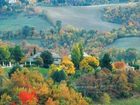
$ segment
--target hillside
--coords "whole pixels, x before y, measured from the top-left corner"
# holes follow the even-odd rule
[[[70,24],[76,27],[80,28],[89,29],[87,30],[92,29],[100,31],[109,31],[113,29],[117,29],[120,28],[120,25],[113,23],[112,23],[105,21],[102,20],[102,10],[106,7],[116,7],[114,6],[119,7],[117,6],[125,7],[131,5],[135,5],[135,3],[131,3],[127,4],[128,3],[124,4],[126,3],[122,4],[116,4],[100,5],[91,6],[77,7],[48,7],[38,6],[41,8],[45,11],[46,11],[46,12],[48,16],[52,21],[54,24],[57,20],[61,20],[64,26],[65,25]]]
[[[50,27],[50,26],[49,22],[44,19],[43,19],[40,17],[36,15],[27,15],[24,13],[18,13],[20,14],[16,14],[9,16],[4,16],[0,15],[0,31],[16,31],[27,25],[27,26],[31,26],[36,28],[37,30],[41,30],[45,31],[46,29]],[[39,25],[40,24],[42,25]]]
[[[5,31],[5,29],[8,31],[14,30],[18,30],[27,25],[34,27],[38,30],[44,30],[42,31],[49,29],[51,26],[49,21],[53,22],[55,25],[55,23],[57,20],[61,20],[63,25],[64,26],[69,24],[79,28],[83,28],[88,30],[91,29],[101,31],[109,31],[113,29],[117,29],[121,27],[120,25],[106,21],[103,21],[102,16],[102,10],[106,7],[119,7],[117,6],[125,7],[129,5],[135,5],[135,3],[125,3],[123,4],[115,4],[101,5],[87,6],[67,7],[54,7],[38,6],[34,6],[34,8],[38,8],[42,9],[46,13],[50,20],[46,20],[36,15],[25,15],[25,13],[22,13],[11,16],[2,16],[1,14],[0,25],[0,31]],[[40,24],[42,25],[37,25]]]

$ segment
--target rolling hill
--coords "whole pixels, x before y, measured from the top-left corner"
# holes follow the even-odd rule
[[[110,23],[102,20],[102,10],[106,7],[111,7],[120,6],[124,7],[130,5],[135,5],[135,3],[124,3],[120,4],[110,4],[102,5],[86,6],[80,6],[82,7],[78,6],[74,7],[75,6],[65,7],[50,7],[38,6],[41,8],[45,11],[46,11],[47,14],[50,19],[54,24],[57,20],[61,20],[63,24],[64,25],[65,25],[69,24],[79,28],[90,29],[92,29],[100,31],[109,31],[113,29],[116,29],[120,27],[120,25],[114,23]]]

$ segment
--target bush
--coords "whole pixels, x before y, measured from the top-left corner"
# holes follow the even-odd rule
[[[135,77],[134,80],[134,90],[140,92],[140,77]]]
[[[14,72],[18,70],[21,71],[23,69],[19,66],[21,65],[15,64],[17,65],[13,66],[13,68],[9,71],[8,75],[9,75],[10,78]]]
[[[110,105],[111,104],[111,100],[110,96],[106,93],[103,93],[103,96],[101,98],[101,103],[104,105]]]
[[[54,81],[57,82],[61,82],[62,80],[66,80],[66,76],[67,78],[65,71],[63,70],[59,71],[55,71],[52,75],[53,76],[51,76]]]

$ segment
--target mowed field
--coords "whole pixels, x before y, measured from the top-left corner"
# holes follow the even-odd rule
[[[110,104],[112,105],[140,105],[140,97],[136,97],[138,98],[131,98],[118,100],[112,100],[114,101]]]
[[[118,28],[121,26],[116,24],[115,24],[103,21],[102,21],[101,17],[101,13],[100,8],[95,8],[91,6],[86,6],[88,7],[45,7],[43,8],[47,10],[46,11],[49,17],[52,21],[54,24],[57,20],[61,20],[64,26],[65,25],[69,25],[69,24],[79,28],[83,28],[88,30],[91,29],[102,31],[109,31],[113,29],[114,28]]]
[[[19,14],[14,15],[16,16],[12,16],[2,17],[0,14],[0,31],[3,31],[8,30],[8,31],[12,30],[16,30],[20,29],[24,26],[26,25],[35,27],[38,30],[46,30],[51,27],[50,23],[54,23],[54,25],[57,20],[61,20],[64,26],[65,25],[72,25],[76,27],[81,28],[88,29],[86,30],[92,29],[100,31],[109,31],[115,28],[115,29],[120,27],[120,25],[112,23],[107,22],[102,20],[102,10],[106,7],[126,6],[136,4],[134,3],[130,4],[130,3],[126,4],[112,4],[104,5],[88,6],[64,7],[52,7],[38,6],[34,6],[34,8],[38,7],[44,10],[45,13],[46,11],[47,16],[49,19],[50,20],[46,20],[42,18],[35,15],[31,16],[27,16],[23,13]]]
[[[50,26],[50,25],[48,21],[40,17],[35,15],[31,16],[28,16],[23,13],[19,13],[21,14],[18,14],[10,16],[1,16],[0,14],[0,31],[10,31],[15,30],[13,31],[20,29],[25,26],[26,26],[26,25],[35,27],[36,29],[40,31],[41,30],[46,30],[51,27]]]
[[[112,23],[106,22],[108,21],[103,21],[102,16],[103,12],[101,11],[106,7],[113,7],[120,6],[125,7],[130,5],[134,5],[136,3],[132,3],[127,4],[113,4],[103,5],[89,6],[85,6],[79,7],[81,6],[73,7],[75,6],[69,7],[51,7],[37,6],[43,9],[47,14],[50,19],[54,24],[57,20],[61,20],[63,24],[63,25],[67,25],[69,24],[79,28],[83,28],[88,30],[91,29],[97,30],[100,31],[109,31],[115,28],[116,29],[122,26],[120,26],[120,25]]]
[[[126,49],[130,48],[134,48],[140,51],[140,45],[139,47],[140,43],[140,37],[128,37],[126,38],[122,38],[118,39],[113,43],[110,45],[106,47],[108,48],[112,48],[113,47]]]

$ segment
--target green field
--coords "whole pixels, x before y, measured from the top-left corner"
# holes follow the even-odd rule
[[[54,24],[57,20],[61,20],[63,24],[63,25],[67,25],[69,24],[79,28],[83,28],[88,30],[91,29],[102,31],[109,31],[113,29],[114,27],[115,29],[120,27],[120,25],[112,23],[107,22],[102,20],[102,14],[101,16],[102,12],[100,11],[104,8],[99,7],[85,6],[83,7],[40,7],[45,10],[46,10],[46,12],[49,17],[52,21]]]
[[[140,105],[140,97],[138,98],[134,98],[124,99],[118,100],[114,100],[111,105]]]
[[[22,27],[26,26],[26,25],[35,27],[37,30],[46,30],[51,27],[50,26],[50,25],[48,21],[40,17],[35,15],[29,16],[25,15],[25,13],[22,13],[18,14],[10,16],[2,16],[2,18],[0,18],[0,31],[9,31],[21,29]]]
[[[24,26],[26,25],[30,26],[34,26],[36,29],[41,30],[46,30],[51,27],[50,22],[56,24],[54,23],[58,20],[61,20],[64,26],[69,24],[79,28],[83,28],[88,30],[91,29],[92,29],[100,31],[109,31],[113,29],[116,29],[121,27],[122,26],[114,23],[112,23],[105,21],[103,21],[102,16],[102,11],[105,7],[109,7],[124,6],[124,7],[130,5],[128,4],[116,4],[112,5],[108,4],[110,5],[93,6],[89,6],[65,7],[53,7],[37,6],[33,7],[36,8],[37,7],[44,10],[45,13],[46,11],[47,17],[51,20],[48,20],[48,21],[35,15],[30,16],[26,16],[25,13],[21,13],[16,16],[11,16],[5,17],[5,19],[1,18],[3,19],[0,18],[0,31],[3,30],[15,30],[19,29]]]
[[[16,44],[20,45],[21,43],[21,42],[25,41],[29,43],[30,44],[34,44],[32,45],[36,44],[35,45],[43,46],[41,45],[45,43],[45,41],[41,39],[25,39],[27,40],[21,39],[12,39],[10,40],[2,40],[5,42],[9,41]]]
[[[57,20],[61,20],[63,24],[63,25],[67,25],[68,24],[72,25],[76,27],[87,29],[87,30],[92,29],[102,31],[109,31],[115,28],[116,29],[120,27],[120,25],[114,23],[106,22],[108,21],[103,21],[102,16],[102,10],[106,7],[115,7],[120,6],[125,7],[129,5],[129,3],[123,4],[116,4],[106,5],[90,6],[83,6],[79,7],[81,6],[73,7],[74,6],[70,7],[50,7],[38,6],[41,8],[45,11],[46,11],[46,12],[48,16],[52,21],[54,24]]]
[[[118,39],[112,44],[106,47],[109,48],[115,47],[118,48],[122,48],[126,49],[130,48],[134,48],[140,51],[140,45],[139,47],[140,43],[140,37],[130,37],[126,38],[122,38]]]
[[[49,70],[45,68],[39,67],[29,67],[29,70],[34,71],[34,70],[38,71],[44,76],[46,76]],[[4,68],[5,73],[7,74],[10,70],[12,68]]]

